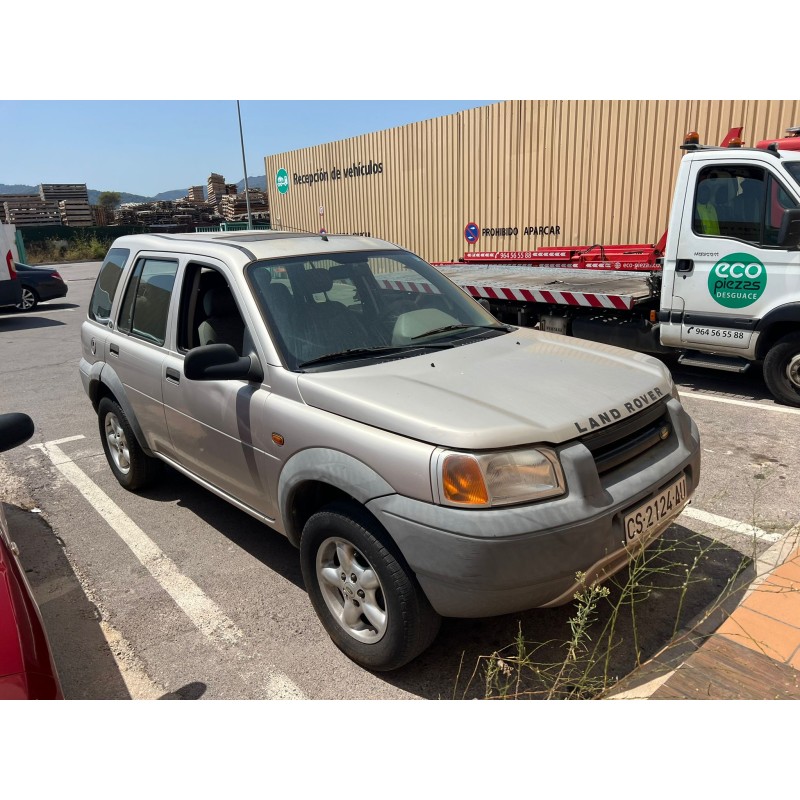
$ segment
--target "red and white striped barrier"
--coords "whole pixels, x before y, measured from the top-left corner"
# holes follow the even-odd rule
[[[473,296],[477,298],[495,299],[563,305],[629,310],[634,306],[634,300],[633,296],[559,291],[533,290],[517,288],[466,285],[462,287]]]

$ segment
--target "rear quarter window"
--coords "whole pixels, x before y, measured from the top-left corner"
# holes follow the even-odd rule
[[[117,290],[124,266],[130,254],[130,250],[122,248],[112,248],[108,253],[104,262],[101,267],[92,295],[88,311],[88,315],[90,319],[106,324],[109,322],[112,304]]]

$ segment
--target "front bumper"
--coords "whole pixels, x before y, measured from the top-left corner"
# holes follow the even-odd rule
[[[372,500],[368,506],[396,542],[435,610],[445,617],[486,617],[568,602],[580,588],[575,573],[585,573],[586,581],[601,580],[626,566],[637,549],[653,540],[673,521],[680,508],[632,549],[624,546],[623,516],[659,492],[685,474],[689,499],[695,491],[700,476],[700,448],[697,427],[675,399],[667,404],[675,436],[601,480],[590,451],[578,441],[558,449],[569,492],[554,500],[510,508],[479,510],[456,509],[424,503],[394,494]]]

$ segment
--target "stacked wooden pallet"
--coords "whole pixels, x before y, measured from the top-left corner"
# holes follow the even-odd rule
[[[247,201],[245,193],[241,193],[236,195],[228,195],[222,198],[220,205],[220,211],[226,220],[230,220],[246,218],[247,212]],[[269,209],[265,193],[257,190],[249,190],[248,194],[249,196],[250,210],[251,215],[258,214],[263,216]]]
[[[88,202],[88,193],[86,184],[40,184],[39,191],[39,195],[42,200],[59,202],[63,200],[82,200]]]
[[[58,206],[62,224],[71,227],[84,227],[91,226],[93,222],[92,210],[88,200],[79,200],[70,199],[59,201]]]
[[[1,195],[0,199],[3,209],[3,214],[6,223],[15,225],[19,227],[26,227],[48,225],[61,225],[61,220],[57,203],[40,199],[37,195]]]

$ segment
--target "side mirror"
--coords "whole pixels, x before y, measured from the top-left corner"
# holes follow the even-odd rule
[[[800,208],[792,208],[784,211],[782,220],[778,235],[777,245],[788,250],[795,250],[800,249]]]
[[[22,444],[29,440],[34,432],[34,423],[26,413],[12,413],[0,414],[0,452],[9,450]]]
[[[255,355],[240,357],[234,348],[227,344],[213,344],[194,348],[187,353],[184,362],[184,373],[187,379],[194,380],[228,380],[263,381],[264,374],[258,359]]]

